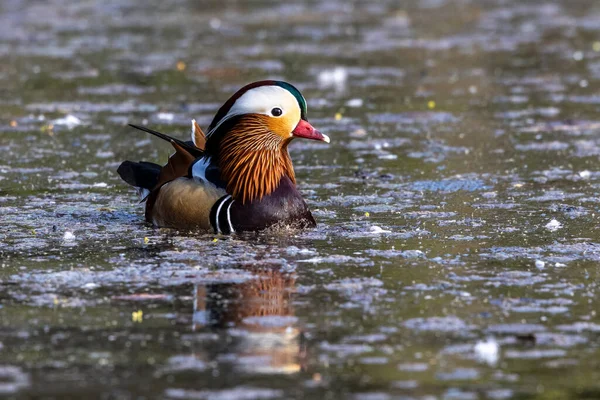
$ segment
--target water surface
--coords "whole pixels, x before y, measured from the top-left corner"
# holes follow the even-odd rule
[[[306,1],[292,3],[169,0],[152,4],[138,0],[91,2],[6,0],[0,6],[0,222],[0,395],[16,398],[221,399],[345,398],[358,399],[600,399],[598,288],[600,252],[598,222],[600,178],[600,8],[594,0],[573,2],[432,0],[412,1],[400,7],[393,1],[367,2]],[[267,77],[293,82],[308,99],[310,122],[333,139],[330,145],[297,141],[290,147],[299,185],[319,222],[318,229],[302,232],[275,232],[229,237],[154,229],[143,222],[143,208],[114,171],[123,159],[165,162],[170,146],[125,126],[137,122],[184,138],[193,117],[205,128],[220,104],[245,83]]]

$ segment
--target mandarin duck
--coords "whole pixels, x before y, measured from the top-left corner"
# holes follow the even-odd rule
[[[305,138],[329,143],[329,137],[314,129],[306,118],[307,108],[305,99],[299,91],[289,83],[280,81],[260,81],[243,86],[218,110],[205,135],[196,122],[192,121],[192,141],[183,141],[142,126],[131,126],[170,142],[176,151],[164,166],[149,162],[124,161],[116,171],[124,181],[137,188],[146,204],[145,215],[147,221],[158,227],[210,230],[225,234],[246,231],[257,231],[276,225],[290,226],[300,228],[314,227],[316,223],[306,203],[297,189],[294,170],[288,151],[288,145],[295,138]]]

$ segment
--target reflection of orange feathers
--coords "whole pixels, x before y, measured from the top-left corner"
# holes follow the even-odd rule
[[[226,325],[231,322],[241,323],[247,317],[276,315],[281,316],[289,316],[294,314],[293,308],[290,302],[295,283],[295,277],[276,268],[263,268],[251,267],[246,269],[255,274],[256,278],[240,284],[218,284],[206,286],[196,286],[196,311],[213,307],[219,309],[217,313],[222,319],[216,323]],[[254,329],[261,330],[259,325]],[[224,303],[222,299],[230,299]],[[274,330],[272,327],[266,330]],[[216,301],[213,299],[221,299]]]
[[[236,354],[240,360],[248,357],[261,360],[259,364],[239,362],[237,367],[256,373],[295,373],[301,370],[305,364],[306,354],[301,337],[301,331],[296,320],[284,317],[294,317],[292,299],[295,283],[295,276],[282,271],[277,267],[273,268],[266,266],[249,266],[242,268],[255,274],[255,279],[237,284],[213,284],[196,286],[194,312],[206,311],[208,320],[213,326],[228,327],[235,326],[250,333],[239,336],[227,350]],[[283,317],[280,323],[270,324],[271,319],[262,319],[262,317]]]
[[[282,316],[293,315],[293,310],[290,303],[291,290],[295,282],[295,278],[276,269],[266,269],[258,271],[254,271],[260,278],[251,281],[246,284],[244,290],[244,296],[253,300],[250,304],[246,303],[240,312],[244,317],[253,316],[262,316],[277,315]]]

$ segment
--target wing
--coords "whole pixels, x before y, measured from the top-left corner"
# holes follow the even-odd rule
[[[176,152],[169,157],[167,164],[162,167],[158,175],[158,177],[151,191],[156,191],[166,183],[174,180],[178,178],[187,176],[190,168],[195,160],[204,156],[204,146],[202,142],[204,135],[199,126],[193,121],[193,142],[185,142],[176,138],[172,137],[146,127],[130,124],[131,127],[144,131],[171,143]],[[202,146],[200,148],[196,143]]]
[[[171,143],[175,151],[169,158],[167,164],[163,166],[149,163],[134,163],[126,162],[119,169],[120,175],[130,184],[144,183],[145,191],[150,194],[146,197],[146,219],[157,226],[181,228],[194,228],[211,229],[209,214],[212,207],[216,200],[226,194],[224,189],[212,183],[209,178],[214,172],[215,167],[204,150],[206,138],[197,123],[193,120],[191,141],[186,142],[145,127],[134,125],[130,126],[151,134]],[[135,174],[130,173],[130,164],[135,164]],[[200,181],[191,178],[197,178],[195,171],[199,174]]]
[[[204,155],[204,148],[197,147],[194,143],[185,142],[176,138],[169,136],[149,128],[132,124],[128,125],[134,128],[151,134],[162,139],[171,143],[175,143],[185,150],[189,153],[196,158],[200,157]]]

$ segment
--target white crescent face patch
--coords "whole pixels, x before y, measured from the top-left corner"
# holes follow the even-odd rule
[[[275,118],[282,118],[291,119],[291,125],[296,126],[300,120],[301,112],[297,99],[287,90],[279,86],[273,85],[262,86],[251,89],[238,98],[228,112],[215,127],[208,132],[208,136],[215,132],[221,124],[232,117],[247,114],[261,114],[271,116]],[[274,116],[271,111],[276,108],[280,108],[282,112],[279,116]]]

